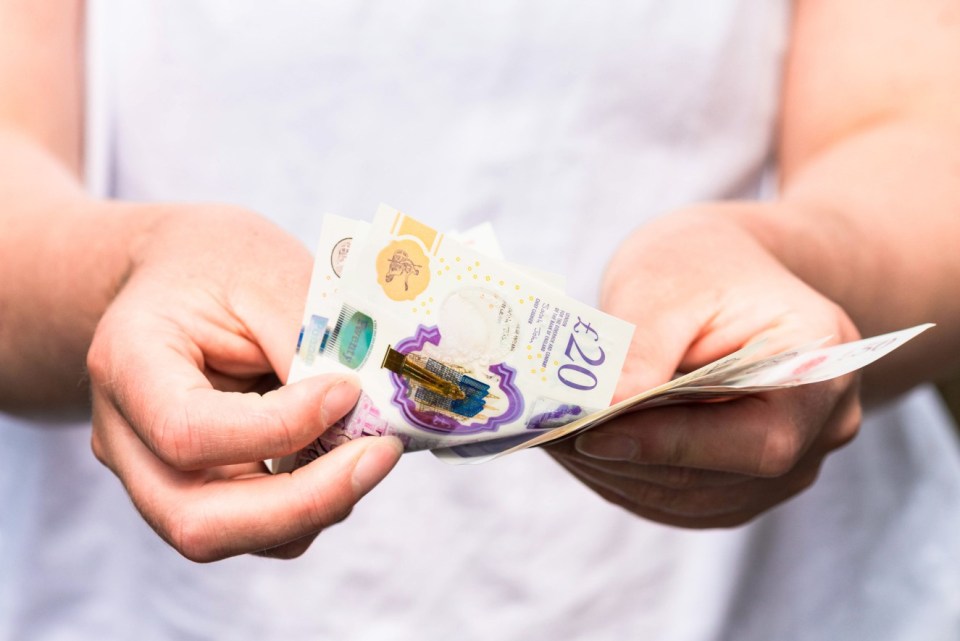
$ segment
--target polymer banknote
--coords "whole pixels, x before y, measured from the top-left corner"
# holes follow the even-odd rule
[[[499,258],[495,241],[483,227],[461,237],[440,232],[392,208],[382,205],[370,225],[334,216],[325,217],[298,347],[288,380],[329,372],[353,372],[361,380],[362,394],[354,410],[304,451],[278,462],[278,469],[294,468],[353,437],[390,434],[400,437],[408,451],[453,447],[495,439],[541,433],[607,407],[614,393],[634,326],[565,295],[559,278],[517,267]]]
[[[841,345],[824,346],[830,337],[771,355],[761,340],[725,357],[610,406],[634,328],[631,324],[603,313],[565,295],[561,277],[506,262],[490,225],[482,225],[461,234],[446,234],[383,204],[371,223],[329,215],[324,217],[300,338],[288,382],[323,373],[352,372],[360,378],[362,393],[355,408],[304,450],[273,462],[274,471],[294,470],[348,440],[369,435],[396,435],[409,451],[428,450],[449,463],[478,463],[575,435],[629,412],[664,404],[723,401],[750,394],[828,380],[860,369],[929,328],[929,324]]]
[[[535,435],[518,443],[498,447],[488,444],[484,451],[464,449],[444,454],[445,459],[479,462],[531,447],[539,446],[578,434],[627,413],[657,406],[682,403],[727,401],[743,396],[826,381],[852,373],[883,357],[934,325],[930,323],[843,344],[822,347],[829,337],[815,343],[760,358],[755,356],[762,348],[762,343],[751,345],[697,371],[631,397],[605,409],[569,423],[548,433]]]

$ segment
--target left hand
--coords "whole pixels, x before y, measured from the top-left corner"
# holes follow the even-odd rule
[[[825,456],[855,437],[861,418],[858,375],[850,375],[822,383],[755,395],[728,402],[668,406],[631,413],[547,449],[569,471],[604,498],[640,516],[671,525],[696,528],[738,526],[813,484]],[[670,215],[638,230],[622,246],[612,260],[605,279],[602,303],[606,310],[637,325],[615,400],[620,400],[670,380],[676,371],[689,371],[763,338],[770,353],[829,336],[834,344],[859,339],[859,333],[843,310],[793,275],[727,212],[728,204],[713,212],[709,206]]]

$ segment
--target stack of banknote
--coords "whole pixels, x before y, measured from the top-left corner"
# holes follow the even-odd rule
[[[610,407],[634,328],[630,323],[603,313],[564,294],[562,278],[507,262],[489,224],[459,234],[442,232],[383,204],[371,223],[325,215],[298,345],[288,383],[321,373],[352,372],[360,378],[362,392],[355,409],[301,452],[272,462],[274,471],[287,471],[302,466],[345,441],[367,435],[396,435],[409,451],[430,450],[448,463],[479,462],[585,431],[628,411],[670,403],[724,400],[763,391],[823,381],[852,372],[885,355],[932,325],[924,325],[847,344],[824,347],[825,340],[770,355],[759,342]]]

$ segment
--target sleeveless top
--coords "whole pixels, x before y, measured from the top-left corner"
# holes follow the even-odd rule
[[[559,0],[284,2],[201,0],[92,1],[88,10],[88,174],[91,190],[128,200],[232,202],[257,210],[312,246],[323,210],[368,219],[382,200],[446,230],[491,219],[510,259],[568,275],[569,293],[593,303],[603,266],[620,239],[639,223],[695,200],[772,196],[772,142],[791,8],[786,0],[598,0],[588,3]],[[452,468],[425,454],[407,455],[345,522],[324,532],[306,555],[290,563],[245,556],[205,566],[185,561],[143,524],[117,480],[89,454],[89,427],[27,425],[7,417],[0,425],[0,639],[655,639],[662,641],[805,639],[956,639],[960,633],[960,455],[946,416],[930,391],[922,389],[869,416],[855,443],[828,458],[816,486],[741,528],[693,532],[652,524],[605,503],[537,450],[478,467]]]

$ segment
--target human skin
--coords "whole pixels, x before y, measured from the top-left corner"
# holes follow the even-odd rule
[[[296,452],[354,405],[358,392],[354,379],[320,377],[275,389],[291,363],[312,262],[309,252],[297,241],[256,214],[227,205],[141,204],[92,199],[82,189],[82,6],[81,2],[2,0],[0,8],[0,242],[0,410],[53,421],[93,415],[92,450],[119,477],[142,515],[166,541],[191,560],[209,561],[247,552],[290,558],[304,552],[320,530],[339,521],[394,465],[403,449],[395,438],[360,439],[291,474],[270,475],[260,461]]]
[[[960,4],[954,0],[804,0],[797,2],[783,94],[778,150],[781,184],[779,199],[767,203],[745,202],[703,203],[672,213],[633,232],[612,259],[602,284],[602,307],[638,325],[617,394],[620,399],[668,380],[675,371],[688,371],[763,337],[774,348],[830,336],[835,344],[931,321],[939,326],[855,376],[791,390],[760,394],[733,402],[656,408],[625,416],[550,450],[566,468],[606,499],[648,519],[684,527],[718,527],[742,524],[813,484],[825,456],[856,436],[863,406],[883,402],[924,381],[934,380],[956,369],[960,350],[960,298],[951,294],[960,278],[960,110]]]
[[[210,560],[253,550],[294,557],[324,527],[336,521],[395,463],[400,447],[392,439],[365,439],[343,446],[290,476],[267,477],[257,460],[295,451],[318,434],[356,398],[354,384],[315,378],[262,394],[287,375],[310,268],[307,250],[255,214],[230,206],[105,202],[87,197],[82,188],[80,3],[0,1],[0,246],[0,272],[18,276],[0,280],[0,407],[28,416],[85,416],[93,399],[94,451],[122,480],[141,513],[165,539],[190,559]],[[673,213],[633,234],[613,258],[603,288],[603,306],[639,325],[619,394],[640,390],[764,336],[786,345],[832,334],[836,342],[929,320],[942,325],[883,361],[863,378],[864,397],[884,398],[945,371],[960,339],[954,330],[958,309],[941,292],[960,272],[954,252],[944,250],[956,236],[958,133],[948,108],[958,92],[943,59],[958,59],[953,2],[800,2],[785,95],[781,151],[784,191],[777,203],[707,203]],[[627,417],[553,450],[562,463],[603,496],[644,517],[699,528],[740,523],[810,485],[825,455],[855,435],[862,406],[857,376],[833,382],[711,406],[660,408]],[[909,40],[891,61],[890,33]],[[918,212],[906,226],[903,212]]]

